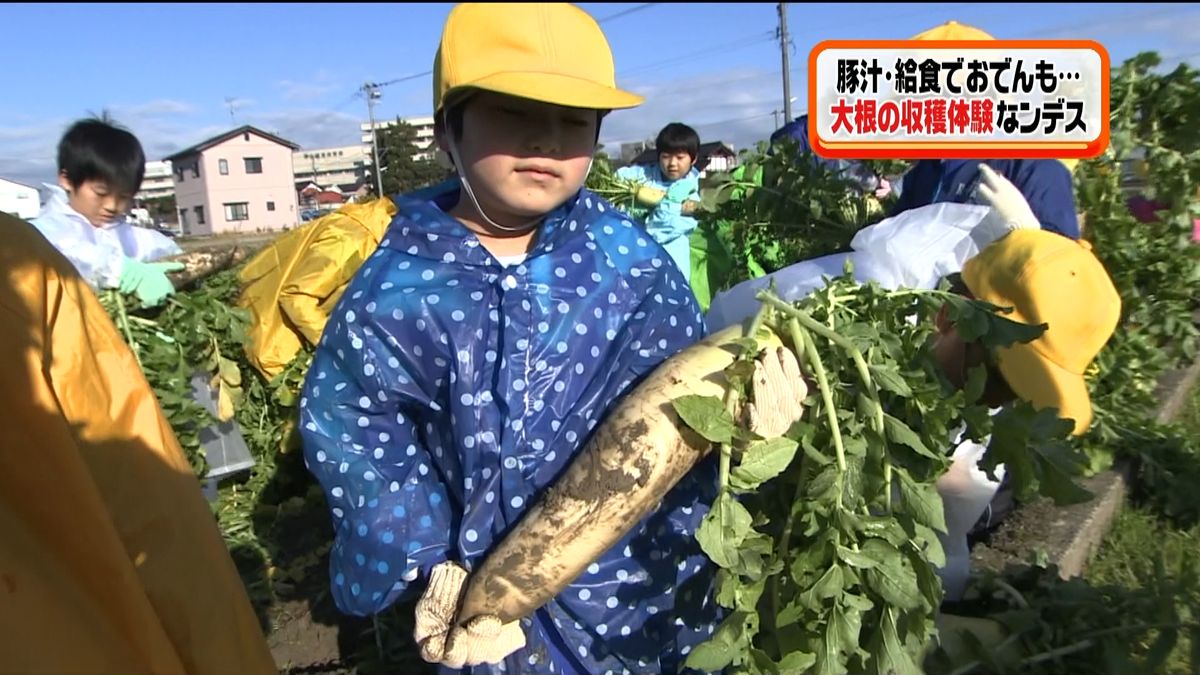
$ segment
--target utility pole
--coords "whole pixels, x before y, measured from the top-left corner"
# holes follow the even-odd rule
[[[382,176],[382,168],[378,149],[377,136],[375,125],[375,120],[373,112],[375,100],[379,99],[381,95],[376,84],[368,82],[363,85],[362,90],[366,96],[368,108],[370,131],[372,140],[373,154],[373,169],[376,178],[377,192],[377,197],[383,197]]]
[[[778,3],[779,25],[779,33],[781,48],[785,124],[792,120],[791,109],[789,56],[789,40],[787,26],[787,3]]]

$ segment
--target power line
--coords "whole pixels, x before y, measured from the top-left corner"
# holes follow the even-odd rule
[[[721,44],[709,46],[699,50],[619,72],[618,76],[625,77],[655,70],[700,56],[717,54],[723,55],[731,51],[775,40],[775,31],[762,31]]]
[[[766,118],[774,115],[774,112],[766,112],[747,116],[691,125],[694,128],[702,128],[721,125]]]
[[[427,76],[432,75],[433,71],[432,70],[397,78],[379,83],[368,83],[369,85],[377,88],[420,78]]]
[[[643,3],[632,8],[620,11],[616,13],[597,20],[597,23],[602,24],[615,19],[658,5],[659,3]]]
[[[375,87],[383,87],[432,75],[434,71],[430,70],[409,75],[378,83],[368,83]],[[643,3],[636,6],[598,20],[597,23],[604,23],[629,14],[653,7],[662,3]]]

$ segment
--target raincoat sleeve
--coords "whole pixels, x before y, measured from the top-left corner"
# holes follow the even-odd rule
[[[150,262],[171,256],[180,255],[183,251],[179,245],[170,238],[163,234],[149,228],[129,225],[129,233],[134,242],[134,252],[129,255],[143,262]]]
[[[377,291],[364,285],[361,298],[344,298],[335,311],[317,349],[306,378],[299,410],[306,465],[324,488],[331,510],[336,538],[330,556],[333,598],[341,612],[362,617],[380,612],[403,593],[411,581],[428,574],[433,565],[443,560],[455,534],[447,487],[430,462],[430,452],[444,453],[441,447],[428,448],[421,426],[424,412],[442,410],[434,395],[432,365],[422,361],[408,336],[415,332],[400,309],[383,307],[385,300],[374,298]]]
[[[326,324],[328,307],[336,305],[336,294],[348,284],[363,263],[363,253],[368,232],[345,215],[335,213],[331,222],[321,229],[282,285],[279,298],[281,310],[309,344],[317,345]]]
[[[936,163],[928,160],[919,160],[903,177],[903,188],[889,215],[894,216],[909,210],[930,204],[935,190],[937,178]]]
[[[669,253],[659,245],[656,254],[634,263],[627,272],[630,278],[644,281],[637,291],[642,298],[635,311],[627,317],[624,337],[615,337],[614,344],[628,345],[632,358],[627,363],[626,377],[620,390],[623,394],[629,386],[654,369],[677,352],[704,338],[707,333],[705,321],[691,288],[680,270],[664,263]]]
[[[56,249],[71,262],[83,279],[95,289],[115,288],[119,286],[120,277],[124,267],[124,253],[118,248],[104,246],[86,237],[81,229],[68,222],[59,222],[59,218],[52,216],[37,217],[31,222]]]
[[[694,171],[665,187],[667,195],[646,217],[644,223],[645,228],[659,243],[663,244],[675,264],[684,275],[690,275],[691,268],[689,235],[698,228],[698,220],[694,217],[682,214],[682,203],[698,192],[699,186],[698,172]]]
[[[0,392],[7,393],[0,425],[0,529],[6,541],[0,548],[0,632],[10,649],[0,649],[0,673],[105,672],[211,675],[277,672],[251,605],[206,501],[149,384],[96,298],[65,259],[27,225],[0,215],[6,240],[0,251],[0,358]]]
[[[666,360],[680,351],[703,339],[707,334],[706,324],[695,298],[680,270],[665,267],[656,277],[655,282],[646,292],[645,298],[634,315],[635,322],[640,315],[645,318],[644,322],[635,325],[637,334],[633,345],[637,346],[637,357],[631,368],[635,381],[658,367]]]
[[[626,180],[639,180],[643,181],[647,180],[645,167],[641,165],[629,165],[618,169],[616,173],[616,177]]]

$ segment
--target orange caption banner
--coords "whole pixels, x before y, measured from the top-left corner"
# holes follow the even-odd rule
[[[1097,157],[1108,148],[1110,137],[1110,60],[1107,50],[1098,42],[1089,40],[829,40],[817,44],[810,54],[808,66],[808,133],[812,150],[822,157],[845,159],[1085,159]],[[840,141],[821,138],[817,122],[817,59],[822,52],[832,49],[884,49],[927,50],[952,49],[967,52],[986,50],[1028,50],[1069,49],[1094,51],[1100,58],[1101,90],[1100,134],[1095,140],[1084,142],[1062,139],[1040,140],[1028,138],[984,141],[941,139],[908,141],[902,140],[874,140],[859,139]]]

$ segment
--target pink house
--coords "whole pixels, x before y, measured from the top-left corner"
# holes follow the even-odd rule
[[[176,201],[182,232],[187,235],[205,235],[235,232],[261,232],[295,227],[299,219],[292,156],[298,145],[250,126],[246,125],[207,140],[165,158],[173,166]]]

